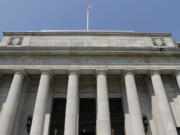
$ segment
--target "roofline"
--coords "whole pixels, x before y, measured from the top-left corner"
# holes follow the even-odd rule
[[[125,31],[104,31],[106,30],[102,31],[103,30],[99,31],[94,30],[92,31],[93,30],[88,31],[82,30],[68,30],[64,31],[58,30],[44,30],[42,31],[33,31],[17,32],[3,32],[3,36],[52,36],[57,35],[61,36],[66,35],[66,36],[77,35],[84,36],[88,35],[95,36],[112,36],[110,35],[115,36],[132,36],[149,37],[171,37],[171,33],[153,33],[141,32]]]

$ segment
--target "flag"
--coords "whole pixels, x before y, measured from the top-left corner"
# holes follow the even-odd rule
[[[92,7],[92,5],[90,3],[88,6],[88,13]]]

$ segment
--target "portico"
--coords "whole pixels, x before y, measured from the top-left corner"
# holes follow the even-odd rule
[[[172,41],[169,34],[162,33],[156,34],[151,33],[111,32],[40,32],[34,33],[13,33],[17,36],[23,36],[22,46],[5,44],[11,40],[12,33],[4,33],[5,37],[0,43],[0,52],[1,56],[0,61],[0,69],[2,80],[2,87],[0,83],[0,103],[1,107],[0,120],[0,134],[7,135],[22,135],[26,134],[33,135],[116,135],[178,135],[178,127],[180,127],[180,118],[178,114],[180,113],[179,102],[180,104],[179,93],[180,78],[179,69],[180,69],[179,50]],[[156,38],[162,42],[162,46],[156,44]]]

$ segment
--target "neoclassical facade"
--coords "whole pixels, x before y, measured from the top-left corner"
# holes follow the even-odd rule
[[[141,33],[130,31],[42,31],[36,32],[34,31],[30,32],[4,32],[0,44],[0,135],[180,135],[180,43],[173,41],[170,33]]]

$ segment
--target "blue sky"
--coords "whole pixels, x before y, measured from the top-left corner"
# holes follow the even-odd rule
[[[172,33],[173,39],[180,42],[180,0],[0,0],[0,32],[7,31],[25,31],[52,30],[86,30],[86,12],[88,4],[92,2],[92,7],[90,15],[90,30],[128,30],[140,32],[168,32]]]

